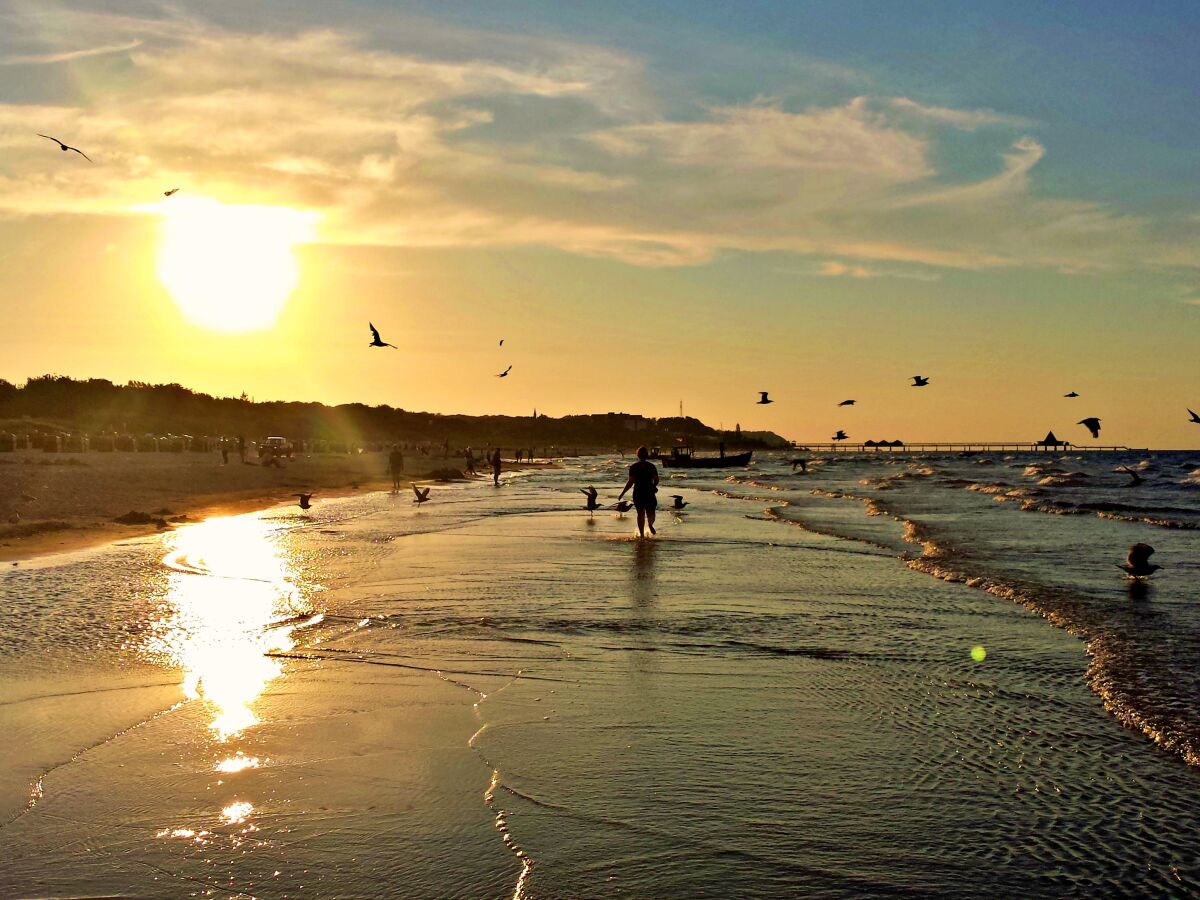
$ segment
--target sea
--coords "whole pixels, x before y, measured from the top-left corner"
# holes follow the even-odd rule
[[[633,516],[611,510],[632,459],[614,453],[505,473],[503,480],[437,484],[423,505],[408,492],[364,494],[199,523],[164,534],[21,563],[0,574],[0,897],[791,897],[1200,896],[1200,453],[1077,454],[1035,453],[908,454],[762,453],[746,469],[662,470],[656,537],[638,540]],[[1118,567],[1134,543],[1153,546],[1154,576],[1134,580]],[[606,509],[588,513],[582,488],[595,486]]]

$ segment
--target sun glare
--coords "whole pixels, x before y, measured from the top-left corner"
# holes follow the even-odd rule
[[[185,317],[197,325],[220,331],[237,332],[260,330],[272,326],[298,282],[298,269],[293,247],[311,238],[316,214],[284,207],[229,205],[205,198],[174,197],[155,207],[163,216],[157,271],[160,279]]]

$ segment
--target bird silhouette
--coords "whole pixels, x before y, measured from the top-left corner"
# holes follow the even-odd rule
[[[1200,424],[1200,414],[1198,414],[1194,411],[1189,408],[1188,411],[1190,418],[1189,422],[1193,423]]]
[[[1136,578],[1143,578],[1148,577],[1162,567],[1149,563],[1149,559],[1155,552],[1154,548],[1144,543],[1136,543],[1129,548],[1125,564],[1117,564],[1122,569],[1130,576]]]
[[[77,153],[82,156],[90,162],[93,161],[84,152],[57,139],[48,135],[38,133],[38,136],[51,140],[58,144],[60,148],[63,152],[72,151]]]
[[[1062,396],[1066,398],[1076,398],[1080,396],[1077,392],[1072,391]]]
[[[832,438],[832,440],[837,441],[842,441],[848,439],[849,436],[843,430],[839,429],[836,434]]]
[[[1123,465],[1117,468],[1117,471],[1122,471],[1129,475],[1131,479],[1131,482],[1124,486],[1131,487],[1143,483],[1144,479],[1128,466]]]
[[[591,486],[585,489],[580,489],[586,496],[586,502],[585,509],[592,513],[601,508],[597,498],[597,489]]]
[[[179,188],[173,188],[163,192],[164,197],[169,197],[173,195],[178,192]]]
[[[500,373],[495,376],[500,378],[507,377],[512,368],[511,363],[504,371]]]
[[[369,327],[372,334],[372,340],[368,346],[375,347],[390,347],[397,349],[394,345],[382,341],[379,331],[369,321]]]
[[[298,506],[305,511],[311,508],[311,498],[315,495],[312,493],[301,493],[296,495],[299,499]]]
[[[682,510],[689,505],[687,501],[685,501],[681,495],[670,495],[673,502],[672,509],[678,511]]]
[[[504,343],[504,339],[500,339],[499,344],[500,347],[502,347]]]
[[[768,397],[769,391],[760,391],[760,399],[756,404],[763,405],[775,402]]]
[[[617,502],[613,507],[621,517],[633,507],[631,502],[622,500]]]
[[[429,495],[431,488],[427,487],[423,489],[417,487],[416,483],[411,483],[415,496],[414,502],[419,505],[425,502],[429,499]]]
[[[911,386],[918,387],[928,386],[929,382],[929,378],[921,375],[912,375],[913,383]]]
[[[793,473],[798,466],[803,473],[807,473],[807,461],[801,458],[797,458],[790,461]]]
[[[1095,417],[1088,417],[1078,422],[1077,424],[1084,425],[1090,432],[1093,438],[1099,438],[1100,432],[1100,419]]]
[[[838,404],[838,407],[856,405],[856,400],[851,399],[842,401]]]

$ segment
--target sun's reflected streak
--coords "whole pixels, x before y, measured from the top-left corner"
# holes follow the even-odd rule
[[[170,550],[163,562],[171,571],[160,620],[155,624],[153,648],[185,671],[182,686],[188,698],[203,699],[213,712],[211,728],[223,742],[258,722],[252,706],[267,684],[281,673],[281,663],[267,654],[289,650],[294,646],[295,616],[305,611],[292,564],[274,536],[274,527],[255,515],[212,520],[182,529],[169,536]]]

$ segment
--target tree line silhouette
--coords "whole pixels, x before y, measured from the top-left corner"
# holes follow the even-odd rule
[[[641,444],[670,446],[681,435],[700,446],[713,446],[719,441],[735,440],[745,447],[762,447],[766,442],[761,434],[733,437],[691,417],[647,418],[637,414],[613,413],[562,416],[448,415],[353,403],[330,406],[318,402],[254,401],[247,397],[218,397],[192,390],[177,383],[159,384],[131,381],[123,385],[96,378],[81,380],[50,374],[29,378],[23,386],[0,379],[0,429],[18,433],[56,429],[68,432],[212,436],[246,435],[248,439],[277,434],[293,440],[356,443],[396,442],[462,445],[625,447]]]

